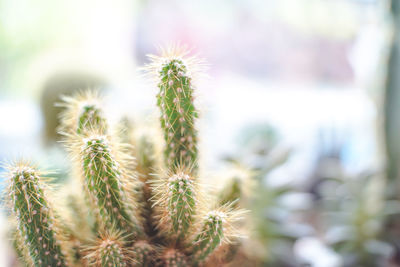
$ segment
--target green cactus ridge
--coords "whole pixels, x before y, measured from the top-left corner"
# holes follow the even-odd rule
[[[164,137],[166,144],[164,152],[166,163],[172,170],[178,166],[191,166],[195,170],[197,167],[197,135],[194,124],[197,113],[193,104],[193,89],[191,83],[191,79],[187,73],[187,68],[181,60],[175,59],[166,62],[159,73],[160,77],[158,100],[157,103],[161,111],[161,125],[164,131]]]
[[[224,224],[226,221],[226,216],[224,212],[218,211],[211,211],[207,213],[204,219],[202,230],[195,238],[194,255],[194,262],[201,262],[207,259],[207,258],[221,243],[224,237]]]
[[[21,165],[15,168],[12,172],[11,182],[9,190],[9,194],[12,200],[15,214],[16,214],[19,231],[24,243],[28,248],[31,259],[35,266],[66,266],[66,262],[60,245],[60,241],[54,223],[54,219],[48,203],[45,199],[43,189],[40,184],[39,177],[36,170],[28,166]]]
[[[98,212],[102,218],[104,223],[109,226],[115,226],[117,229],[138,235],[141,230],[135,218],[133,218],[131,211],[126,203],[128,203],[126,194],[121,183],[122,169],[119,163],[115,160],[107,137],[102,135],[95,135],[85,139],[82,153],[83,157],[83,166],[86,188],[91,199]]]

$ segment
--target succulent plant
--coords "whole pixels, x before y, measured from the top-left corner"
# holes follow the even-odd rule
[[[194,106],[193,78],[198,60],[175,46],[162,51],[162,56],[151,56],[152,63],[147,67],[156,79],[159,91],[157,104],[160,110],[164,145],[162,156],[156,154],[157,143],[146,135],[132,139],[130,126],[124,123],[120,134],[115,134],[107,121],[101,98],[94,90],[84,91],[74,96],[62,98],[64,110],[59,131],[64,137],[64,142],[74,163],[71,178],[80,183],[82,195],[75,191],[64,201],[76,218],[67,221],[63,208],[54,209],[56,205],[47,196],[53,189],[49,187],[39,171],[30,163],[18,162],[9,168],[9,185],[6,196],[9,201],[13,216],[16,220],[15,245],[24,264],[35,266],[207,266],[209,259],[219,253],[224,244],[236,243],[241,235],[235,224],[243,217],[243,212],[228,199],[222,203],[210,196],[200,182],[198,159],[196,120],[198,113]],[[81,211],[78,199],[83,199],[86,207]],[[90,230],[84,238],[78,228]]]

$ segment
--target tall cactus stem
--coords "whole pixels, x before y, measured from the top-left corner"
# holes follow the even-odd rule
[[[187,53],[181,49],[176,47],[172,47],[163,51],[161,57],[154,56],[150,56],[153,62],[149,65],[149,69],[155,72],[159,89],[157,104],[160,109],[161,113],[160,121],[164,134],[165,145],[164,154],[166,166],[172,170],[179,166],[191,166],[194,173],[197,169],[197,160],[198,156],[197,145],[197,132],[195,126],[195,120],[198,116],[198,113],[194,106],[193,84],[192,79],[193,69],[198,61],[193,57],[186,57]]]

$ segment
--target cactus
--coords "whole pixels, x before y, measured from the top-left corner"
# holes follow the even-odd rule
[[[119,136],[115,134],[107,121],[100,96],[93,89],[70,97],[63,97],[64,102],[60,106],[65,107],[59,132],[64,135],[64,142],[74,163],[72,167],[73,179],[77,179],[83,188],[84,196],[74,197],[75,192],[64,199],[66,209],[72,209],[69,213],[81,218],[70,220],[72,225],[64,224],[57,228],[55,214],[46,198],[45,191],[38,170],[20,163],[10,168],[10,183],[8,195],[17,223],[18,235],[24,238],[15,238],[18,250],[28,265],[41,266],[173,266],[207,266],[209,260],[230,243],[238,241],[240,236],[234,226],[242,214],[237,204],[229,200],[220,201],[206,195],[207,191],[199,184],[197,137],[195,121],[198,115],[193,102],[193,76],[196,60],[175,47],[163,51],[163,56],[151,56],[152,62],[147,68],[155,75],[160,92],[157,97],[161,115],[161,127],[164,139],[163,153],[158,154],[157,143],[148,134],[132,135],[132,128],[125,122]],[[77,199],[86,199],[85,208],[80,209]],[[59,208],[60,219],[67,218],[63,209]],[[91,232],[82,237],[81,228]],[[81,213],[85,210],[90,210],[93,216]],[[29,254],[22,251],[25,247],[29,248]]]

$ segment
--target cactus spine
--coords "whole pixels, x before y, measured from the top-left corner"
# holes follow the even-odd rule
[[[44,195],[44,190],[40,180],[39,173],[37,170],[25,163],[20,163],[10,169],[10,184],[8,190],[15,215],[16,215],[19,233],[28,249],[30,260],[37,266],[66,266],[66,262],[60,244],[60,238],[56,231],[54,216],[50,206]]]

